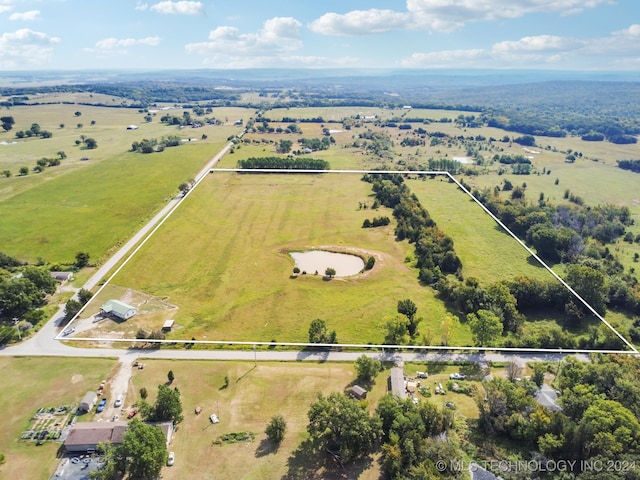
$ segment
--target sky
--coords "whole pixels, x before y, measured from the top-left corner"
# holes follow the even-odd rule
[[[640,71],[640,0],[630,0],[248,0],[0,0],[0,71],[19,70],[174,69],[304,68],[413,69],[521,69],[599,71]]]

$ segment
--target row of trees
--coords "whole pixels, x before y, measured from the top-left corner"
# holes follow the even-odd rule
[[[288,169],[317,170],[330,170],[330,163],[321,159],[294,157],[250,157],[250,158],[238,161],[238,168],[247,169]]]
[[[392,209],[397,223],[395,230],[396,238],[399,242],[405,239],[414,244],[417,266],[420,270],[419,279],[426,284],[434,284],[441,278],[447,274],[458,274],[463,266],[453,248],[453,240],[441,231],[416,197],[410,191],[401,175],[392,175],[384,177],[377,175],[364,174],[363,180],[372,183],[372,187],[378,201],[382,205]]]
[[[635,159],[637,160],[619,160],[617,163],[619,168],[626,170],[629,170],[638,173],[640,173],[640,160]]]
[[[51,132],[46,130],[42,130],[38,123],[33,123],[28,130],[21,131],[17,131],[15,135],[17,139],[18,138],[29,138],[33,137],[50,138],[54,135]]]

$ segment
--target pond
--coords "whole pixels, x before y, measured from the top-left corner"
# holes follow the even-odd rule
[[[313,274],[317,271],[319,275],[324,275],[326,268],[333,268],[336,272],[336,277],[343,277],[355,275],[362,271],[365,266],[364,261],[359,257],[354,255],[317,250],[302,252],[290,252],[291,257],[294,259],[296,265],[302,272],[306,271],[309,274]]]

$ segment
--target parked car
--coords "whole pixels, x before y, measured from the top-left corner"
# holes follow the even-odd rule
[[[466,379],[466,375],[461,373],[454,373],[450,374],[450,379],[455,380],[462,380]]]
[[[417,371],[416,374],[417,378],[424,379],[428,378],[428,374],[427,372]]]
[[[105,398],[104,398],[100,400],[96,409],[96,412],[100,413],[101,412],[104,410],[107,403],[107,399]]]
[[[167,466],[173,466],[175,461],[175,455],[173,451],[170,451],[168,455]]]
[[[115,401],[114,403],[114,407],[120,407],[122,404],[123,398],[122,400],[122,395],[119,395]]]
[[[63,331],[63,336],[67,336],[75,332],[75,328],[71,327],[69,327]]]

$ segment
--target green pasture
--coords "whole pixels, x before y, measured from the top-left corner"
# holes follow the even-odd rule
[[[82,105],[55,104],[15,107],[7,112],[17,121],[12,131],[0,133],[0,142],[7,141],[8,145],[0,144],[0,170],[9,170],[15,175],[10,178],[0,178],[0,240],[3,252],[31,261],[41,258],[53,263],[73,261],[76,251],[89,251],[93,261],[98,261],[128,237],[177,192],[177,185],[194,177],[201,167],[225,145],[227,137],[240,131],[233,123],[237,118],[248,118],[249,110],[237,108],[215,108],[211,115],[229,122],[223,126],[180,129],[159,124],[159,116],[166,111],[159,111],[150,124],[143,121],[144,114],[135,109],[111,108]],[[160,138],[169,135],[177,135],[189,142],[182,146],[147,155],[130,153],[131,143],[147,138]],[[68,155],[59,166],[46,168],[44,172],[21,177],[15,176],[21,166],[33,167],[41,157],[55,158],[60,150]],[[15,140],[15,131],[29,129],[33,122],[54,133],[51,139],[36,138]],[[98,148],[89,151],[74,144],[81,135],[97,139]],[[165,112],[181,115],[182,109],[172,109]],[[131,123],[140,126],[137,130],[126,130]]]
[[[98,261],[114,247],[134,233],[164,203],[178,192],[177,187],[181,182],[188,181],[201,166],[223,146],[225,142],[192,144],[165,150],[165,152],[146,155],[127,152],[102,162],[94,163],[18,194],[0,204],[0,238],[5,253],[32,261],[40,256],[50,262],[73,262],[75,253],[82,250],[89,252],[93,261]]]
[[[47,479],[51,477],[59,460],[56,456],[61,445],[53,440],[36,447],[35,442],[20,441],[20,436],[30,424],[30,419],[40,407],[50,407],[79,402],[87,391],[96,389],[107,376],[114,364],[113,360],[82,358],[46,358],[42,357],[26,358],[1,357],[0,363],[3,373],[3,389],[0,398],[0,408],[3,413],[3,427],[0,433],[0,451],[6,455],[6,463],[0,466],[0,478]]]
[[[455,119],[459,114],[468,115],[473,115],[473,112],[466,112],[453,110],[435,109],[408,109],[398,108],[392,109],[376,107],[303,107],[301,108],[273,108],[266,111],[264,116],[272,120],[280,120],[285,117],[303,119],[322,117],[326,121],[340,121],[346,117],[354,117],[358,114],[364,121],[364,117],[376,116],[376,119],[366,119],[367,122],[381,119],[386,120],[393,118],[422,118],[426,119],[439,120],[443,118]],[[420,123],[415,125],[423,126]],[[302,127],[307,124],[302,123]],[[326,127],[330,128],[330,124]]]
[[[476,277],[482,285],[522,275],[545,280],[552,278],[545,268],[539,265],[520,244],[507,233],[475,202],[454,184],[449,182],[445,175],[434,179],[412,180],[407,182],[410,189],[419,199],[422,205],[429,213],[438,226],[454,240],[454,248],[463,263],[463,274],[465,278]]]
[[[421,326],[425,331],[438,332],[445,312],[443,304],[435,298],[433,290],[419,284],[416,270],[404,259],[412,254],[412,246],[394,241],[393,227],[361,229],[364,219],[391,213],[384,211],[358,210],[359,202],[371,202],[369,185],[360,181],[360,175],[331,174],[317,175],[245,175],[216,173],[200,184],[183,205],[114,279],[114,283],[157,296],[180,308],[174,318],[179,327],[173,335],[177,338],[280,341],[307,342],[309,323],[316,318],[324,319],[342,343],[381,343],[384,337],[386,321],[395,314],[398,300],[410,297],[418,306],[418,315],[424,318]],[[320,247],[338,250],[359,249],[377,258],[375,268],[366,274],[344,279],[322,280],[322,272],[290,278],[295,263],[286,252]],[[472,341],[465,325],[453,325],[451,344],[468,344]]]

